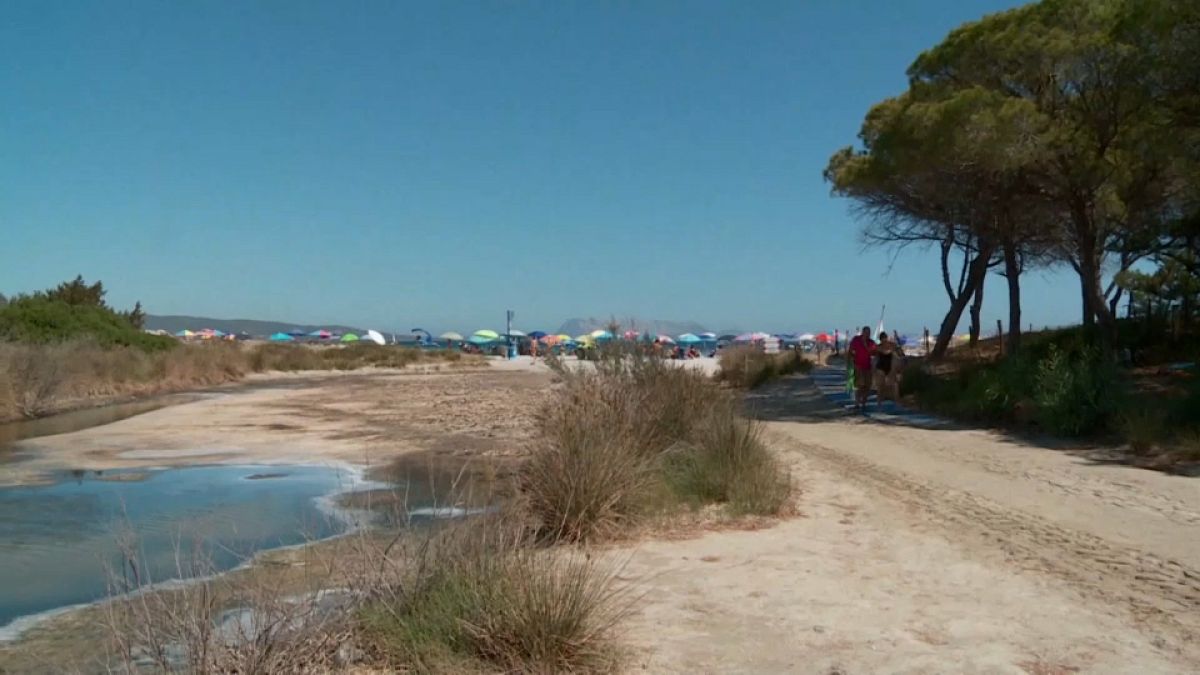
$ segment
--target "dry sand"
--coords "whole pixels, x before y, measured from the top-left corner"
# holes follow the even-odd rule
[[[797,479],[801,515],[762,530],[714,532],[686,540],[650,541],[611,552],[628,563],[622,574],[646,594],[624,632],[631,649],[631,671],[705,673],[1158,673],[1200,672],[1200,480],[1090,462],[1087,458],[980,431],[928,431],[849,419],[829,409],[807,379],[795,376],[752,396],[752,406],[767,423],[770,440]],[[60,468],[136,467],[207,462],[311,462],[384,463],[396,456],[424,450],[447,456],[517,456],[531,436],[531,415],[551,380],[543,365],[524,360],[477,372],[359,374],[252,389],[156,411],[96,429],[26,442],[30,460],[0,468],[0,475]]]
[[[796,377],[774,386],[754,400],[773,442],[800,485],[802,516],[767,530],[713,533],[690,541],[646,543],[631,550],[625,578],[646,580],[647,597],[628,633],[639,649],[637,664],[649,672],[728,673],[1033,673],[1200,673],[1200,480],[1090,462],[1074,454],[1034,446],[983,431],[930,431],[853,420],[829,409],[806,378]]]

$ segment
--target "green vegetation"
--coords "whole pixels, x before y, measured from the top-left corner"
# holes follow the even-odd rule
[[[969,304],[972,344],[980,334],[984,284],[991,269],[1004,274],[1010,307],[1006,351],[1019,351],[1021,334],[1020,279],[1025,271],[1052,266],[1069,267],[1079,274],[1083,326],[1097,326],[1100,348],[1110,351],[1116,341],[1118,308],[1124,295],[1133,292],[1136,312],[1169,317],[1186,329],[1194,325],[1200,282],[1197,247],[1200,237],[1200,49],[1200,4],[1190,0],[1043,0],[962,25],[910,64],[908,90],[871,108],[861,128],[862,148],[847,147],[833,155],[825,173],[835,193],[852,199],[867,225],[862,232],[865,243],[900,248],[911,245],[939,247],[941,275],[950,303],[932,355],[941,357]],[[1140,263],[1158,268],[1149,274],[1132,271]]]
[[[540,536],[549,540],[592,541],[615,537],[651,516],[686,506],[720,505],[731,514],[777,515],[785,506],[792,491],[787,469],[778,464],[761,441],[755,423],[738,415],[735,397],[701,374],[655,358],[645,357],[636,350],[609,347],[593,369],[556,368],[564,381],[562,393],[541,412],[541,439],[522,473],[522,493]]]
[[[777,354],[767,354],[757,345],[738,345],[725,348],[720,353],[718,359],[719,366],[718,379],[742,388],[755,388],[772,380],[797,372],[806,373],[812,370],[814,364],[797,351],[788,351]]]
[[[100,281],[89,286],[80,276],[51,290],[16,296],[0,307],[0,341],[36,344],[51,344],[74,340],[87,340],[102,346],[119,346],[134,347],[147,351],[167,350],[176,346],[177,342],[170,338],[146,334],[140,327],[145,315],[139,303],[130,312],[119,312],[109,307],[104,300],[105,291]]]

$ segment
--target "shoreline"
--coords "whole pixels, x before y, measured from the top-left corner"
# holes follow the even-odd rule
[[[142,587],[128,593],[100,598],[87,602],[71,604],[17,617],[0,627],[0,646],[18,643],[25,633],[57,617],[101,606],[112,601],[134,597],[146,593],[173,590],[216,579],[225,575],[245,570],[260,563],[263,556],[295,550],[331,541],[355,534],[367,528],[378,515],[364,509],[339,506],[340,499],[356,492],[383,489],[392,484],[366,478],[366,469],[347,463],[331,466],[325,463],[279,465],[286,466],[309,467],[318,466],[349,474],[351,483],[349,487],[340,486],[330,492],[312,497],[313,506],[327,518],[342,525],[343,529],[328,536],[298,543],[259,549],[235,566],[206,575],[182,579],[174,578]],[[231,468],[260,469],[262,465],[249,464],[245,465],[227,465]],[[205,465],[192,465],[184,468],[192,468]],[[170,471],[170,466],[158,470]]]

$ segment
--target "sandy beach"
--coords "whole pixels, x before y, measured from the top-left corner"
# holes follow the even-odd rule
[[[751,529],[678,534],[607,548],[605,553],[626,566],[620,576],[644,596],[623,632],[631,672],[772,673],[950,672],[1051,674],[1083,672],[1179,673],[1200,669],[1200,649],[1193,639],[1200,627],[1200,480],[1106,465],[980,430],[933,431],[873,423],[839,415],[806,377],[793,376],[755,392],[750,405],[765,422],[771,446],[788,465],[798,487],[797,516]],[[344,463],[368,468],[421,452],[447,458],[518,458],[532,435],[532,414],[551,392],[553,378],[545,366],[524,360],[476,370],[417,373],[373,372],[266,382],[155,411],[102,427],[24,442],[25,460],[2,468],[7,483],[66,468],[108,469],[208,463]]]

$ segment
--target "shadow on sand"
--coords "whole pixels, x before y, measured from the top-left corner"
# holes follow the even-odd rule
[[[1200,463],[1181,464],[1132,455],[1123,447],[1117,445],[1056,438],[1040,434],[1007,429],[970,426],[907,408],[890,401],[879,403],[873,394],[865,414],[853,411],[853,396],[845,389],[845,376],[842,368],[817,368],[810,374],[796,374],[785,377],[746,393],[744,398],[747,416],[769,422],[823,423],[841,421],[849,423],[883,424],[932,431],[953,431],[980,430],[992,433],[1001,441],[1024,447],[1035,447],[1071,455],[1084,465],[1111,466],[1155,470],[1177,475],[1195,477],[1200,476]]]

